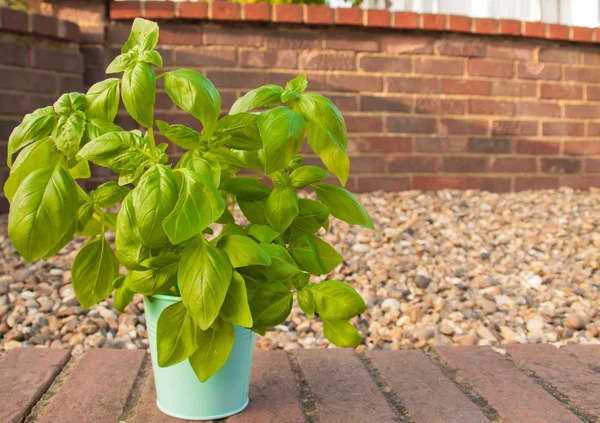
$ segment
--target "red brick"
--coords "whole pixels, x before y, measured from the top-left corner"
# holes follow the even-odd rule
[[[600,368],[600,346],[596,345],[591,345],[578,344],[566,346],[566,350],[570,353],[576,355],[579,359],[596,368]]]
[[[43,35],[54,38],[58,37],[58,20],[54,17],[35,14],[33,17],[33,32],[37,34]]]
[[[468,142],[466,138],[462,137],[454,137],[452,138],[435,136],[430,138],[419,137],[415,139],[415,151],[426,153],[455,153],[466,152],[468,148]]]
[[[547,24],[548,33],[547,38],[551,39],[562,40],[569,40],[569,27],[565,25],[555,24]]]
[[[258,71],[246,71],[246,72],[230,70],[225,71],[221,70],[207,71],[207,76],[217,88],[244,88],[251,89],[265,84],[265,76],[264,72]]]
[[[411,58],[387,56],[363,55],[359,59],[359,65],[360,69],[369,72],[401,73],[410,73],[412,69]]]
[[[301,4],[274,4],[274,22],[295,23],[301,23],[303,20],[303,9]]]
[[[386,168],[386,158],[379,156],[375,157],[363,156],[358,156],[354,157],[350,157],[351,165],[351,170],[352,174],[363,174],[384,173]],[[307,162],[305,159],[305,164],[314,164],[309,161]]]
[[[448,30],[455,32],[467,32],[467,33],[471,32],[472,23],[472,19],[466,16],[452,15],[448,15]]]
[[[529,136],[533,136],[537,135],[538,129],[538,121],[529,121],[507,120],[495,120],[492,124],[492,135],[510,135]]]
[[[591,140],[587,141],[564,141],[564,154],[569,155],[600,155],[600,141],[596,140]]]
[[[360,51],[379,52],[379,41],[375,39],[366,39],[358,34],[350,34],[333,32],[325,34],[325,49]]]
[[[175,50],[175,63],[179,66],[234,66],[236,63],[236,48],[226,48],[196,47],[192,49],[179,49]]]
[[[207,3],[203,2],[196,3],[188,2],[177,3],[178,13],[178,17],[185,19],[206,19],[208,16],[208,12]],[[249,6],[246,3],[245,6]]]
[[[38,93],[54,93],[57,89],[57,79],[55,75],[44,72],[37,72],[28,70],[20,69],[0,68],[0,89],[22,91]]]
[[[314,396],[316,408],[321,421],[393,421],[396,416],[372,379],[364,366],[354,351],[350,349],[315,349],[307,350],[297,350],[296,354],[307,382]],[[355,395],[358,391],[361,395]]]
[[[592,28],[592,40],[597,42],[600,41],[600,30],[595,29],[597,28]]]
[[[574,406],[592,415],[600,415],[600,404],[597,399],[600,394],[600,383],[594,370],[582,363],[565,351],[547,344],[545,345],[507,345],[505,348],[514,359],[532,371],[539,377],[550,384],[561,393],[565,395]],[[586,389],[581,389],[583,385]]]
[[[209,15],[210,19],[215,20],[236,21],[240,19],[240,7],[238,3],[222,2],[212,2],[208,4],[209,8]]]
[[[375,116],[357,115],[352,116],[346,116],[346,121],[347,129],[349,133],[379,133],[383,132],[383,116]]]
[[[315,49],[320,48],[321,44],[320,34],[314,32],[283,32],[269,33],[266,39],[266,44],[267,48],[280,49]],[[240,32],[243,34],[244,31]]]
[[[25,67],[29,65],[29,49],[27,45],[23,43],[16,41],[12,42],[7,40],[8,41],[0,42],[0,64],[7,65],[13,65]]]
[[[599,136],[600,134],[600,123],[592,122],[588,122],[587,133],[588,136]]]
[[[391,173],[413,173],[434,172],[438,170],[440,165],[440,161],[438,157],[430,156],[421,156],[406,155],[402,156],[387,156],[388,170]]]
[[[480,41],[471,41],[459,40],[445,39],[437,41],[436,46],[436,50],[440,55],[451,56],[474,57],[481,57],[485,56],[486,50],[486,44]]]
[[[419,25],[419,14],[412,12],[392,12],[392,27],[396,28],[411,29],[417,29]]]
[[[547,155],[552,155],[559,154],[560,150],[560,141],[551,141],[533,140],[521,139],[517,140],[516,149],[517,153],[522,154]]]
[[[305,22],[308,24],[315,24],[332,25],[334,21],[333,9],[328,6],[308,5],[306,7],[306,17]]]
[[[583,54],[583,62],[585,65],[598,66],[600,65],[600,53],[593,52],[589,51],[584,51]]]
[[[423,57],[415,59],[415,72],[425,74],[448,75],[464,75],[464,61],[460,59],[440,59],[434,58]]]
[[[267,74],[265,79],[266,83],[279,85],[283,86],[298,75],[297,71],[284,72],[272,71],[267,70]],[[323,74],[317,74],[306,72],[308,83],[308,91],[325,91],[329,88],[326,86],[325,75]],[[327,97],[332,97],[331,94],[327,94]]]
[[[417,97],[415,100],[415,112],[422,114],[458,115],[465,114],[466,104],[465,100],[459,100],[435,98],[423,98]]]
[[[528,97],[535,97],[537,93],[537,87],[535,82],[525,81],[491,81],[490,93],[495,96]]]
[[[296,51],[292,50],[283,50],[244,50],[240,52],[239,63],[241,67],[274,68],[285,68],[294,69],[298,67],[298,60]],[[303,69],[314,69],[316,68],[307,66]],[[335,61],[331,63],[338,63]]]
[[[27,13],[7,8],[3,8],[0,11],[0,27],[6,31],[25,32],[29,31],[28,25],[29,18]]]
[[[484,18],[474,18],[474,32],[478,34],[496,34],[498,31],[498,22],[496,19]]]
[[[19,117],[36,109],[36,107],[30,106],[30,102],[28,97],[20,93],[1,92],[0,95],[0,115],[15,115]],[[44,97],[43,107],[51,104],[54,99],[47,99]]]
[[[531,190],[550,189],[558,189],[560,184],[559,178],[555,177],[516,177],[515,182],[515,191]]]
[[[288,360],[286,352],[281,351],[255,351],[250,382],[250,403],[243,413],[228,418],[227,421],[242,423],[272,421],[275,415],[280,422],[294,422],[299,423],[304,421],[300,396],[295,381],[295,377]],[[140,423],[147,423],[147,420],[140,420]]]
[[[582,164],[579,159],[561,158],[546,158],[542,157],[541,160],[541,170],[546,173],[559,173],[561,174],[566,173],[568,174],[577,173],[581,170]]]
[[[600,188],[600,176],[590,175],[567,175],[563,177],[563,185],[574,189],[585,190],[593,187],[596,188]]]
[[[487,56],[493,58],[509,60],[514,60],[529,61],[533,60],[536,48],[532,46],[521,46],[512,42],[502,42],[498,43],[494,42],[489,42],[487,45]]]
[[[394,54],[429,54],[433,53],[433,38],[420,36],[406,35],[387,35],[381,38],[381,51]]]
[[[592,40],[592,29],[587,27],[583,27],[576,26],[572,27],[571,26],[572,34],[571,38],[573,41],[582,42],[591,42]]]
[[[584,124],[580,122],[543,122],[542,131],[543,136],[564,136],[575,137],[584,135]]]
[[[365,96],[361,96],[360,105],[360,110],[367,112],[385,112],[406,113],[410,113],[412,110],[412,99],[408,97],[373,96],[363,95]]]
[[[410,178],[407,176],[402,177],[386,175],[384,176],[371,176],[361,175],[357,177],[358,182],[357,187],[358,192],[372,192],[382,190],[388,192],[394,192],[410,190],[411,188]]]
[[[554,62],[572,64],[580,64],[580,51],[575,49],[570,48],[542,47],[539,52],[539,60],[543,62]]]
[[[248,21],[265,21],[263,22],[271,21],[271,16],[272,8],[269,3],[242,3],[242,19]]]
[[[128,397],[145,356],[146,352],[141,350],[128,350],[94,349],[87,351],[48,406],[40,420],[43,423],[62,421],[80,422],[85,421],[118,421],[122,413]],[[80,394],[86,391],[86,395]]]
[[[389,10],[366,9],[366,26],[373,27],[381,27],[386,28],[390,26],[391,16]]]
[[[400,400],[415,421],[422,422],[473,423],[481,423],[489,421],[484,414],[461,392],[428,357],[419,350],[411,351],[396,351],[392,352],[374,351],[368,353],[373,363],[394,393]],[[432,403],[431,398],[436,398]],[[397,372],[401,368],[403,372]]]
[[[560,66],[547,64],[545,63],[522,62],[518,64],[518,77],[526,79],[538,79],[561,80],[561,70]]]
[[[383,78],[377,76],[351,75],[349,74],[335,74],[331,75],[327,75],[327,84],[330,89],[334,91],[365,92],[380,92],[383,88]]]
[[[327,94],[327,98],[329,98],[336,106],[341,112],[348,111],[358,111],[358,96],[353,94],[349,95],[345,95]]]
[[[517,20],[509,19],[500,19],[500,26],[499,33],[505,35],[521,36],[521,21]]]
[[[190,31],[194,31],[192,35],[193,39],[188,42],[188,44],[195,45],[203,44],[220,46],[225,45],[255,47],[262,47],[265,43],[265,38],[262,33],[250,30],[249,28],[242,29],[238,28],[222,28],[213,26],[204,28],[204,44],[201,37],[199,41],[195,39],[197,35],[202,36],[196,27],[185,28]],[[273,37],[269,37],[270,47],[275,48],[288,48],[282,45],[278,45],[279,38]],[[181,38],[183,41],[190,38],[187,34],[183,34]],[[163,39],[163,31],[161,28],[161,40],[163,44],[167,44]]]
[[[468,99],[468,114],[497,115],[515,116],[515,103],[511,101],[504,101],[481,99]]]
[[[587,172],[596,173],[600,173],[600,159],[587,159],[586,161],[585,159],[584,171]]]
[[[336,52],[334,53],[324,52],[317,50],[313,50],[311,51],[305,51],[301,52],[298,60],[300,69],[319,70],[356,70],[356,58],[354,53],[348,52]],[[289,66],[278,66],[281,67],[291,67]],[[295,59],[290,62],[295,63]],[[293,53],[293,51],[288,51],[289,53]]]
[[[61,71],[76,73],[83,73],[84,69],[83,57],[79,51],[71,51],[64,49],[50,49],[42,47],[43,48],[35,48],[33,54],[33,65],[37,68]]]
[[[80,42],[81,40],[81,31],[78,25],[72,22],[66,21],[61,22],[64,26],[64,38],[71,41]]]
[[[597,68],[587,67],[567,67],[565,70],[565,80],[570,81],[576,81],[597,83],[600,82],[600,76],[598,75]]]
[[[358,136],[352,135],[349,140],[349,146],[348,151],[355,153],[409,153],[412,149],[412,140],[410,137],[390,136]]]
[[[174,45],[201,45],[203,37],[202,30],[199,26],[187,25],[181,25],[163,24],[160,28],[160,37],[161,45],[165,46]],[[210,37],[211,32],[207,31],[205,36]]]
[[[539,116],[560,117],[561,113],[561,109],[560,105],[554,102],[536,102],[538,101],[528,102],[520,101],[516,103],[516,115],[531,116]]]
[[[395,133],[437,133],[437,124],[436,119],[432,118],[410,117],[397,117],[389,116],[387,119],[388,132]]]
[[[511,191],[511,182],[510,178],[492,177],[482,177],[479,176],[475,177],[464,177],[464,189],[485,191],[490,192],[507,192]]]
[[[600,118],[600,105],[582,104],[580,105],[565,105],[565,117],[572,118],[586,119],[587,118],[596,119]]]
[[[336,23],[340,25],[363,25],[363,10],[357,7],[352,7],[350,8],[336,8]]]
[[[141,9],[142,2],[137,1],[123,1],[119,2],[111,2],[110,7],[110,19],[131,19],[142,16]]]
[[[145,11],[143,16],[148,19],[173,19],[175,16],[175,10],[174,3],[170,2],[156,1],[144,1],[144,7]]]
[[[589,100],[600,100],[600,87],[592,86],[587,86],[586,89],[586,98]]]
[[[69,359],[71,351],[59,349],[18,348],[11,351],[0,360],[0,372],[5,382],[0,385],[0,394],[2,398],[0,405],[0,417],[2,421],[9,422],[23,421],[31,409],[44,393]]]
[[[511,78],[514,74],[514,65],[511,63],[495,61],[490,61],[486,59],[468,59],[467,64],[467,71],[469,75],[476,76],[482,76],[504,78]]]
[[[440,121],[440,134],[487,134],[488,130],[488,122],[484,120],[460,119],[448,118],[442,118]]]
[[[432,190],[451,189],[463,189],[463,177],[453,176],[443,175],[445,176],[416,176],[416,174],[413,178],[413,189],[421,190],[426,191]]]
[[[489,157],[456,156],[450,156],[448,157],[443,157],[443,163],[442,167],[443,171],[450,172],[460,173],[483,172],[487,171],[489,166]]]
[[[524,22],[524,28],[523,35],[528,37],[545,38],[545,24],[540,22]]]
[[[488,404],[497,411],[502,421],[511,422],[533,422],[556,421],[576,423],[580,420],[542,388],[506,360],[501,355],[486,347],[444,347],[436,349],[442,360],[456,370],[459,376],[472,387],[475,391],[486,399]]]
[[[502,157],[492,159],[492,165],[491,170],[492,172],[509,173],[523,173],[536,172],[537,168],[537,160],[534,158],[524,158]]]
[[[434,78],[423,78],[401,77],[387,77],[387,88],[388,92],[397,93],[438,93],[438,81]]]
[[[436,14],[424,13],[420,15],[422,20],[421,28],[425,30],[442,31],[445,29],[446,23],[446,15]]]
[[[512,144],[511,140],[503,138],[469,138],[468,143],[468,151],[475,153],[500,154],[504,154],[512,152]]]
[[[105,38],[106,29],[104,25],[93,25],[89,26],[85,26],[80,28],[81,38],[81,42],[87,44],[104,44]]]
[[[490,85],[489,81],[461,79],[448,79],[442,78],[440,81],[440,92],[447,94],[461,94],[484,95],[488,95],[490,90]]]

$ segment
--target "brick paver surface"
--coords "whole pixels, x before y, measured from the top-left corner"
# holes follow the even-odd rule
[[[527,423],[552,423],[600,421],[600,408],[594,404],[599,396],[600,346],[570,347],[560,350],[548,345],[505,346],[508,353],[505,357],[488,347],[446,347],[436,349],[432,357],[421,351],[370,352],[363,357],[349,349],[301,350],[288,353],[281,351],[256,351],[250,387],[250,406],[239,415],[229,418],[226,422],[315,422],[392,422],[463,423],[495,421]],[[16,349],[0,358],[0,422],[85,422],[174,423],[183,421],[165,416],[156,408],[154,383],[145,351],[89,350],[81,359],[65,366],[70,356],[69,350],[41,349]]]

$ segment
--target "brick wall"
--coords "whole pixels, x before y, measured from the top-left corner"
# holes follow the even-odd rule
[[[3,185],[8,173],[6,162],[7,142],[12,129],[21,121],[24,114],[29,113],[38,108],[53,104],[61,93],[84,90],[83,76],[84,64],[79,48],[80,33],[77,25],[51,17],[39,15],[31,15],[6,9],[0,9],[0,183]],[[0,197],[0,212],[6,212],[9,206],[2,193]]]

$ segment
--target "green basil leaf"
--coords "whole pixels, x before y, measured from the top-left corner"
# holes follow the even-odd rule
[[[267,266],[271,265],[271,258],[257,243],[247,236],[233,235],[222,237],[218,243],[218,247],[227,254],[231,263],[234,268],[256,265]]]
[[[157,325],[157,359],[159,367],[166,367],[174,365],[183,361],[188,358],[195,352],[198,347],[198,328],[182,301],[179,301],[170,305],[162,311],[159,317]]]
[[[90,141],[95,139],[108,133],[115,132],[121,132],[124,130],[117,125],[111,122],[97,118],[89,119],[86,123],[83,144],[86,144]]]
[[[150,50],[148,51],[144,51],[138,60],[154,65],[158,67],[163,67],[163,60],[160,54],[155,50]]]
[[[303,166],[293,171],[290,177],[292,187],[299,189],[305,188],[307,186],[314,183],[319,182],[325,179],[329,176],[328,172],[321,168],[316,166]]]
[[[231,178],[224,181],[221,185],[221,189],[233,195],[238,199],[251,200],[259,199],[267,196],[271,193],[271,189],[267,186],[254,178]]]
[[[101,207],[110,207],[114,205],[123,199],[130,191],[128,187],[120,186],[116,181],[110,181],[101,185],[94,191],[93,196],[93,200]]]
[[[285,89],[288,90],[292,91],[298,94],[302,94],[306,89],[308,85],[308,82],[305,74],[300,74],[285,85]]]
[[[89,163],[86,159],[82,159],[77,161],[74,166],[69,169],[71,176],[75,179],[86,179],[91,177],[91,171]]]
[[[72,239],[75,232],[76,224],[74,220],[72,226],[58,242],[43,256],[43,260],[47,260],[60,252]]]
[[[220,312],[220,317],[224,320],[240,326],[249,328],[253,326],[253,322],[248,300],[246,288],[246,283],[243,277],[235,270],[224,302]]]
[[[14,194],[20,185],[25,179],[30,174],[36,170],[47,167],[56,165],[63,156],[58,150],[50,137],[48,137],[40,141],[29,145],[23,149],[17,158],[12,168],[4,186],[4,194],[10,203]]]
[[[79,151],[86,124],[86,118],[84,113],[80,111],[77,111],[68,116],[61,116],[58,121],[56,126],[52,132],[52,136],[58,149],[66,155],[70,160],[74,160]]]
[[[199,234],[207,227],[221,216],[226,206],[225,202],[220,195],[218,190],[209,179],[198,173],[185,168],[180,168],[173,172],[176,177],[179,188],[179,194],[177,202],[171,212],[164,220],[162,224],[164,230],[172,244],[176,245]]]
[[[156,124],[159,129],[160,133],[173,143],[185,149],[192,149],[200,147],[200,134],[196,131],[186,126],[177,124],[170,125],[166,122],[157,119]]]
[[[217,158],[211,152],[201,152],[197,150],[192,150],[184,154],[177,165],[177,168],[185,168],[201,174],[212,182],[215,187],[219,187],[221,176],[221,167]]]
[[[132,291],[144,295],[153,295],[163,293],[176,284],[177,280],[178,262],[176,261],[161,267],[145,270],[133,270],[127,275],[126,282],[127,287]]]
[[[178,202],[176,181],[171,169],[163,165],[156,165],[149,169],[141,178],[138,186],[132,190],[133,198],[133,205],[135,212],[136,220],[141,240],[146,247],[153,248],[161,247],[168,243],[169,239],[162,225],[163,221],[174,209],[177,202]]]
[[[77,298],[83,308],[88,308],[97,303],[107,298],[113,290],[112,282],[119,276],[119,263],[115,254],[103,236],[99,236],[91,239],[84,245],[75,258],[72,268],[72,285]]]
[[[268,244],[272,242],[276,238],[281,234],[273,230],[270,226],[266,225],[251,224],[246,227],[246,231],[252,236],[258,240],[259,242]]]
[[[119,55],[113,59],[106,69],[106,74],[113,74],[122,72],[133,67],[137,61],[137,55],[135,51],[131,51],[124,54]]]
[[[289,288],[282,283],[278,282],[270,282],[259,286],[250,304],[254,325],[252,329],[263,335],[268,328],[275,326],[283,322],[290,314],[293,302],[293,295]]]
[[[66,168],[58,164],[54,166],[42,168],[31,173],[23,180],[13,197],[9,213],[8,228],[8,233],[15,248],[26,261],[32,262],[41,258],[51,250],[69,231],[73,230],[77,215],[78,203],[77,185]]]
[[[203,134],[210,136],[212,133],[219,116],[221,107],[221,99],[219,93],[211,82],[201,74],[192,70],[183,69],[165,73],[164,79],[165,90],[174,103],[197,119],[201,121],[204,127]]]
[[[191,315],[202,330],[207,330],[214,322],[224,301],[232,276],[232,268],[227,255],[206,241],[202,236],[198,236],[188,243],[182,253],[178,275],[178,283],[182,299]]]
[[[337,253],[335,249],[315,235],[304,233],[299,233],[292,236],[290,240],[289,252],[301,269],[315,275],[323,274],[327,274],[343,261],[343,257]]]
[[[258,128],[257,123],[259,118],[258,115],[251,113],[237,113],[239,114],[227,115],[218,121],[215,130],[218,136],[225,136],[224,144],[232,148],[240,150],[257,150],[263,148],[263,143]]]
[[[42,139],[50,135],[57,121],[57,116],[52,106],[49,107],[38,109],[32,113],[25,116],[21,124],[14,128],[9,138],[8,145],[8,155],[7,160],[8,168],[12,166],[12,155],[22,148],[34,142]]]
[[[189,359],[190,364],[201,382],[205,382],[218,371],[221,369],[229,357],[235,338],[235,332],[231,323],[225,322],[220,322],[218,329],[210,328],[198,334],[198,348]]]
[[[241,210],[244,215],[252,224],[256,224],[267,225],[268,223],[265,214],[266,203],[267,197],[262,197],[257,199],[251,200],[238,199],[238,204]]]
[[[336,186],[324,183],[316,183],[312,185],[319,199],[329,210],[332,215],[350,224],[356,224],[371,229],[375,229],[370,216],[366,210],[351,193],[344,189]]]
[[[310,289],[304,289],[297,292],[297,297],[299,305],[302,310],[308,317],[313,318],[315,311],[315,302],[314,297]]]
[[[253,278],[254,277],[244,274],[242,276],[245,282],[247,296],[248,302],[251,302],[255,295],[258,289],[263,283],[261,280]]]
[[[274,85],[266,85],[250,91],[238,99],[233,105],[230,111],[230,114],[236,114],[259,108],[272,106],[282,103],[280,98],[284,88]]]
[[[141,263],[150,256],[150,249],[142,245],[135,216],[135,211],[133,205],[132,193],[130,192],[125,198],[117,215],[115,240],[116,254],[119,260],[127,269],[134,270],[147,270]]]
[[[271,256],[271,265],[267,267],[260,266],[256,269],[269,280],[273,281],[274,280],[285,281],[285,286],[291,286],[291,281],[293,277],[299,270],[296,264],[286,249],[280,245],[272,244],[264,244],[260,246]]]
[[[141,52],[154,49],[158,43],[159,35],[159,26],[154,22],[140,18],[135,18],[129,38],[122,49],[122,53],[126,53],[137,47],[137,50]]]
[[[318,94],[309,93],[304,95],[296,101],[294,107],[304,118],[308,142],[314,152],[318,155],[329,170],[338,177],[343,186],[346,184],[349,172],[349,160],[346,151],[348,145],[345,122],[340,112],[330,100]]]
[[[319,202],[307,199],[299,199],[298,201],[299,213],[290,226],[291,233],[305,232],[314,234],[322,227],[327,227],[330,212],[328,208]]]
[[[296,156],[301,149],[304,137],[304,122],[303,118],[286,107],[278,107],[262,113],[261,112],[258,122],[258,126],[263,142],[263,146],[265,157],[265,172],[269,174],[286,167],[291,160]]]
[[[269,196],[266,203],[265,214],[270,226],[278,232],[283,233],[290,225],[294,219],[299,214],[298,201],[298,195],[291,189],[288,188],[284,189],[275,189]]]
[[[126,276],[122,275],[117,277],[113,283],[113,286],[116,290],[114,296],[114,305],[116,309],[122,313],[125,313],[127,307],[133,300],[135,293],[129,290],[124,283],[125,277]]]
[[[117,114],[119,105],[120,95],[120,79],[116,78],[110,78],[95,84],[90,87],[85,96],[86,105],[85,114],[89,120],[94,119],[101,119],[109,122],[113,122]]]
[[[353,325],[346,320],[337,320],[323,319],[324,336],[333,344],[342,347],[355,347],[362,342],[362,338],[360,334]]]
[[[300,98],[300,95],[294,91],[287,89],[286,89],[281,96],[281,101],[285,103],[287,103],[291,101],[292,100],[296,100]]]
[[[156,77],[154,72],[148,64],[143,62],[137,62],[134,67],[128,69],[124,72],[122,80],[122,98],[126,109],[133,119],[145,128],[152,128],[154,120],[154,110],[156,87]]]
[[[349,319],[363,313],[366,309],[365,303],[361,296],[350,286],[340,281],[334,280],[328,280],[311,286],[315,301],[315,310],[322,318],[336,320]]]
[[[54,103],[53,107],[55,112],[60,115],[67,116],[71,115],[78,111],[82,111],[85,110],[86,104],[86,100],[84,94],[73,92],[75,93],[70,93],[64,94]]]

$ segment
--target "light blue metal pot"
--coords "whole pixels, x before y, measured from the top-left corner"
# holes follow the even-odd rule
[[[248,329],[234,325],[235,331],[235,341],[230,355],[224,366],[206,382],[201,383],[187,360],[173,366],[162,368],[157,365],[156,330],[159,314],[170,305],[181,300],[179,296],[155,295],[152,302],[144,298],[145,310],[157,396],[157,406],[163,413],[177,418],[189,420],[212,420],[224,418],[240,412],[248,405],[248,395],[250,375],[253,357],[254,333]]]

